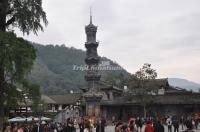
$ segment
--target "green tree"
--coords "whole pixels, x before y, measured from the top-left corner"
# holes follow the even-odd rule
[[[27,41],[21,38],[17,38],[15,34],[14,33],[10,33],[0,32],[0,76],[0,106],[1,106],[0,110],[1,114],[0,117],[3,118],[4,116],[4,110],[9,107],[10,107],[10,104],[14,105],[17,101],[18,97],[20,97],[16,89],[23,82],[25,76],[30,70],[36,57],[35,50],[31,44]],[[2,122],[3,120],[4,119],[0,119]]]
[[[157,76],[156,70],[155,70],[151,68],[151,64],[145,63],[142,68],[139,69],[130,79],[128,83],[128,86],[132,94],[132,95],[136,96],[139,100],[142,107],[143,107],[144,117],[146,117],[146,108],[149,103],[151,103],[153,95],[153,94],[157,92],[157,87],[155,87],[154,82],[155,84],[155,79]]]
[[[41,19],[46,26],[47,24],[46,14],[43,10],[42,5],[42,0],[1,0],[0,3],[0,107],[0,128],[2,128],[2,123],[4,115],[4,110],[7,104],[9,104],[7,98],[12,97],[12,95],[16,95],[14,91],[15,91],[17,87],[16,84],[22,84],[25,76],[30,70],[36,57],[34,47],[27,41],[21,38],[17,38],[15,34],[10,32],[9,31],[16,27],[20,29],[24,34],[28,34],[32,31],[36,35],[39,30],[43,30],[43,27],[41,23]],[[18,98],[11,98],[12,102]]]
[[[38,30],[43,30],[43,27],[41,23],[41,19],[43,21],[46,26],[48,22],[46,18],[46,14],[43,10],[42,5],[42,0],[1,0],[0,3],[0,31],[6,32],[5,31],[11,26],[13,26],[18,28],[24,33],[30,34],[28,33],[33,32],[34,32],[36,35]]]

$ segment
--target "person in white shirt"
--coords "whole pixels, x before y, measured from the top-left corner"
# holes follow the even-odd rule
[[[168,132],[172,132],[172,119],[169,117],[166,121],[168,128]]]

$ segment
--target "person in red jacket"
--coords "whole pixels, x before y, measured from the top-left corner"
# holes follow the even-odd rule
[[[147,121],[147,123],[145,127],[145,132],[153,132],[153,127],[151,122],[149,121]]]

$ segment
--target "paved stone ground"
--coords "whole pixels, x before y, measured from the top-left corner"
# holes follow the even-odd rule
[[[105,132],[114,132],[114,126],[107,126],[105,130]],[[199,130],[193,130],[196,132],[200,132],[200,127]],[[167,129],[166,125],[165,128],[165,132],[168,132]],[[184,130],[180,129],[179,128],[179,132],[182,132]],[[143,126],[142,132],[144,132],[144,128]],[[174,131],[172,128],[172,132]]]

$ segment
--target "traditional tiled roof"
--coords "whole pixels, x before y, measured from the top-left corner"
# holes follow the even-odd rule
[[[151,87],[164,88],[164,95],[154,95],[152,99],[153,99],[152,102],[154,104],[196,104],[194,103],[200,104],[200,94],[198,93],[193,93],[189,91],[186,91],[185,89],[173,87],[169,85],[167,77],[163,79],[157,79],[148,81],[148,85]],[[109,100],[105,98],[106,96],[105,91],[110,90],[114,91],[123,92],[123,90],[113,86],[109,85],[106,83],[101,81],[100,83],[99,81],[99,85],[102,91],[104,91],[105,96],[101,101],[101,105],[135,105],[140,104],[140,100],[138,96],[134,95],[128,97],[121,95],[116,97],[115,96],[113,100]],[[57,104],[75,104],[77,100],[82,99],[84,99],[82,97],[83,93],[72,93],[74,94],[69,93],[68,94],[60,95],[52,95],[48,97],[50,98],[49,102],[54,102]],[[82,100],[83,102],[84,105],[84,100]]]
[[[103,81],[99,81],[98,84],[100,88],[100,90],[105,91],[111,90],[117,92],[122,92],[123,90],[113,85],[107,83]],[[82,87],[81,89],[84,93],[85,92],[88,90],[86,87]]]
[[[56,102],[56,104],[75,104],[77,100],[79,100],[81,98],[82,94],[80,93],[75,93],[71,94],[73,93],[67,93],[69,94],[59,95],[54,95],[48,96]]]
[[[178,94],[180,95],[162,95],[164,96],[160,95],[159,97],[159,95],[155,97],[154,102],[154,103],[161,104],[200,104],[200,94],[194,93],[192,94],[185,95]]]
[[[41,95],[41,100],[45,102],[43,103],[50,104],[56,104],[56,102],[48,96],[44,95]]]
[[[169,104],[187,104],[185,105],[190,104],[200,104],[200,94],[198,93],[192,93],[187,95],[183,94],[181,95],[182,94],[177,95],[173,94],[169,95],[156,95],[152,97],[154,98],[149,99],[149,102],[151,102],[151,104],[162,104],[160,105]],[[132,96],[131,99],[127,99],[126,97],[118,97],[113,100],[114,101],[106,100],[101,101],[101,105],[138,105],[140,104],[140,100],[139,97],[135,96]]]
[[[115,91],[118,92],[122,92],[123,90],[113,85],[111,85],[103,81],[101,81],[97,84],[99,84],[100,88],[102,91],[109,90]]]
[[[181,93],[190,93],[190,92],[182,88],[176,87],[171,86],[168,82],[168,78],[162,78],[158,79],[148,80],[146,83],[147,86],[148,84],[148,87],[154,88],[158,89],[163,88],[165,89],[165,94],[178,93],[176,94]]]

